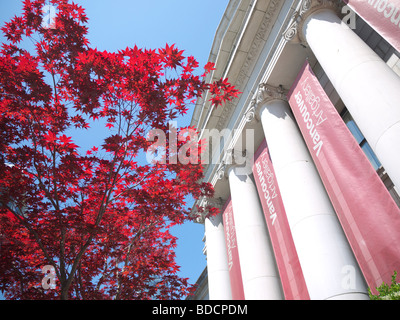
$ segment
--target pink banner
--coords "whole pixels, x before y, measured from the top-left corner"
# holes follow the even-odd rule
[[[244,293],[241,272],[238,250],[237,245],[235,226],[232,203],[230,198],[226,203],[223,210],[223,220],[225,235],[228,258],[228,263],[231,286],[233,300],[245,300]]]
[[[376,293],[375,288],[381,285],[383,281],[389,283],[395,270],[400,272],[400,211],[366,156],[332,104],[306,61],[288,95],[288,100],[307,145],[357,260],[369,287]],[[379,120],[379,111],[376,116]]]
[[[300,264],[295,247],[283,204],[271,160],[269,154],[266,141],[264,140],[258,149],[254,157],[253,173],[267,224],[280,276],[285,298],[288,300],[306,300],[310,299],[309,295]]]
[[[343,1],[369,24],[398,51],[400,51],[400,0],[345,0]]]

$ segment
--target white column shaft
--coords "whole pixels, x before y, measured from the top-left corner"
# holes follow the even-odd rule
[[[261,120],[286,212],[294,241],[311,299],[368,299],[365,282],[363,277],[323,185],[299,130],[291,114],[288,103],[282,100],[276,100],[266,103],[261,109]],[[352,283],[348,282],[346,277],[348,270],[352,271]]]
[[[222,220],[222,212],[216,216],[205,219],[206,247],[207,245],[207,264],[208,278],[209,296],[210,300],[231,300],[232,298],[231,288],[227,256],[227,252],[225,240],[225,235]]]
[[[250,176],[242,174],[243,169],[238,167],[232,167],[229,171],[229,180],[236,231],[237,243],[242,275],[245,299],[250,300],[262,299],[265,300],[280,300],[284,298],[279,276],[272,247],[256,187]]]
[[[305,21],[302,30],[305,38],[338,93],[396,186],[400,188],[400,79],[372,49],[365,43],[332,11],[325,9],[311,14]]]

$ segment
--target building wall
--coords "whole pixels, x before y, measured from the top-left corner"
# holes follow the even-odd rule
[[[191,295],[187,296],[186,300],[209,300],[208,283],[207,272],[207,268],[205,268],[199,277],[195,284],[196,288],[195,292]]]
[[[206,150],[211,158],[205,166],[205,180],[213,184],[216,191],[215,199],[203,199],[199,201],[200,205],[211,202],[222,209],[226,200],[232,196],[234,210],[245,212],[246,218],[239,221],[240,215],[235,212],[237,238],[243,283],[246,299],[285,299],[279,283],[279,276],[265,221],[259,220],[259,214],[263,212],[258,199],[253,203],[242,203],[248,199],[246,193],[252,194],[251,188],[255,189],[253,176],[249,175],[249,181],[238,181],[233,185],[234,177],[244,177],[235,173],[226,157],[239,152],[245,157],[244,149],[249,146],[244,142],[238,148],[238,141],[245,141],[248,136],[254,140],[254,150],[246,149],[246,157],[251,157],[264,139],[263,126],[257,104],[261,95],[268,91],[260,94],[260,84],[266,83],[273,88],[277,88],[277,100],[281,95],[279,87],[283,92],[290,88],[304,60],[308,60],[321,85],[339,113],[347,118],[352,116],[309,46],[301,35],[292,36],[289,32],[292,27],[299,28],[293,14],[301,15],[303,7],[308,0],[298,1],[273,0],[269,1],[243,0],[231,0],[218,29],[209,60],[216,63],[216,70],[207,80],[215,80],[221,77],[226,77],[243,93],[240,97],[217,109],[208,103],[209,97],[205,96],[197,102],[192,122],[203,133],[215,129],[216,140],[209,138],[211,149]],[[355,289],[348,291],[335,288],[338,282],[343,282],[343,275],[334,275],[327,270],[314,270],[316,279],[320,275],[321,283],[306,280],[311,299],[365,299],[367,295],[365,281],[338,222],[333,218],[323,224],[328,235],[330,228],[339,228],[334,233],[335,239],[324,244],[339,252],[336,257],[327,257],[327,264],[329,259],[334,259],[331,264],[342,255],[347,257],[348,264],[354,266],[354,277],[358,283]],[[231,299],[232,274],[229,284],[229,267],[226,258],[226,250],[220,245],[216,245],[216,241],[225,242],[225,233],[220,224],[209,223],[205,233],[208,263],[208,269],[203,272],[198,281],[199,289],[191,299]],[[361,18],[356,15],[355,33],[400,77],[400,54],[378,33]],[[381,166],[376,170],[396,204],[400,207],[399,193],[386,169]],[[299,250],[300,261],[306,278],[308,264],[318,264],[324,254],[318,257],[311,252]],[[321,206],[327,208],[331,205],[323,189],[318,186],[321,190]],[[218,134],[224,129],[232,133],[221,140]],[[297,248],[302,247],[299,243],[300,236],[294,234],[293,238]],[[318,1],[309,1],[310,7],[321,5]],[[214,243],[209,243],[206,235],[211,232]],[[368,139],[364,139],[363,149],[366,145],[371,152]],[[343,4],[332,6],[338,13]],[[304,160],[310,163],[310,170],[315,170],[311,160]],[[287,35],[291,35],[289,41],[282,41]],[[288,222],[295,234],[293,223]],[[215,264],[218,255],[222,260]],[[204,222],[204,217],[199,217],[199,222]],[[380,158],[369,153],[369,157]],[[211,156],[218,160],[212,162]],[[254,259],[253,263],[247,261]]]

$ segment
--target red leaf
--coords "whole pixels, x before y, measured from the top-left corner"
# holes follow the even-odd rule
[[[71,137],[67,137],[65,134],[59,137],[60,142],[64,145],[67,145],[71,143],[72,142],[72,138]]]
[[[8,206],[0,206],[1,286],[8,299],[60,299],[62,291],[71,299],[180,299],[190,292],[188,282],[177,275],[179,268],[175,260],[174,248],[178,240],[168,232],[172,226],[193,219],[186,204],[188,198],[214,197],[212,185],[200,182],[204,175],[202,163],[185,165],[171,161],[146,163],[143,152],[158,144],[160,148],[171,145],[168,134],[163,141],[162,132],[169,132],[169,120],[187,112],[194,102],[208,89],[216,106],[239,95],[238,91],[225,78],[210,84],[193,72],[199,66],[194,56],[184,57],[184,51],[168,44],[160,50],[127,48],[118,52],[101,51],[89,47],[87,19],[84,9],[72,1],[62,0],[51,1],[52,5],[57,5],[57,20],[56,29],[42,27],[44,0],[25,0],[22,14],[4,25],[5,38],[13,44],[3,44],[0,50],[0,81],[1,85],[0,106],[0,152],[5,161],[0,161],[0,202]],[[53,266],[66,281],[57,281],[57,288],[46,291],[39,287],[44,276],[39,268],[44,265]],[[100,145],[79,148],[73,141],[83,141],[82,136],[92,142],[100,138],[105,141],[101,146],[106,152],[98,152]],[[200,151],[206,148],[205,144],[189,137],[177,141],[178,147],[192,145]],[[28,35],[41,40],[28,52],[18,42]],[[98,133],[87,130],[91,124],[104,123],[108,129]],[[145,138],[152,128],[159,128],[158,136],[152,133],[153,140]],[[210,61],[204,68],[205,75],[216,69]],[[172,160],[173,153],[161,153],[160,159]],[[207,207],[209,216],[218,211]],[[23,276],[23,290],[21,290],[21,273]]]
[[[215,64],[211,62],[209,62],[205,65],[204,70],[205,68],[205,72],[204,76],[205,75],[216,69],[214,66],[215,66]]]

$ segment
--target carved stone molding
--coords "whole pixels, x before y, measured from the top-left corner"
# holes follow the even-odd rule
[[[256,94],[256,105],[258,106],[272,100],[283,100],[287,101],[285,90],[281,87],[276,87],[269,85],[266,83],[260,83]]]
[[[256,33],[250,46],[246,57],[241,67],[237,77],[233,84],[239,91],[243,91],[245,85],[261,51],[268,37],[268,35],[274,24],[276,16],[281,8],[283,2],[280,0],[270,0],[268,7]],[[226,127],[226,125],[232,113],[236,107],[238,99],[234,99],[222,106],[223,110],[217,123],[216,128],[217,130],[221,130]]]
[[[245,122],[250,123],[256,120],[257,121],[259,121],[259,119],[256,113],[256,100],[254,99],[252,99],[250,103],[250,104],[249,108],[245,111],[244,116]]]
[[[254,97],[251,102],[250,106],[245,116],[250,119],[248,120],[252,122],[254,118],[257,121],[261,121],[260,113],[262,106],[270,101],[276,100],[280,100],[287,101],[287,95],[288,91],[281,86],[277,87],[272,86],[266,83],[260,83]]]
[[[222,163],[217,170],[216,177],[217,175],[218,180],[225,178],[227,178],[226,174],[227,170],[227,165],[226,165],[223,163]]]
[[[195,211],[196,218],[196,222],[199,223],[203,224],[208,213],[208,211],[206,208],[210,206],[213,207],[218,208],[222,213],[222,209],[225,201],[220,197],[216,199],[214,198],[210,198],[204,197],[197,202],[198,206],[203,208],[205,210],[202,212]]]
[[[246,123],[250,123],[254,121],[260,121],[260,109],[264,103],[273,100],[278,100],[276,99],[287,101],[286,94],[287,92],[281,87],[275,87],[264,83],[260,83],[254,98],[250,102],[249,106],[243,115],[242,122],[242,128],[244,128]],[[222,160],[216,171],[216,176],[218,180],[223,179],[227,179],[229,170],[233,166],[247,166],[250,162],[251,152],[247,152],[247,150],[238,150],[230,148],[226,150]]]
[[[284,31],[283,36],[286,41],[291,41],[295,39],[298,33],[298,29],[299,23],[303,20],[305,15],[307,11],[311,8],[312,0],[303,0],[298,10],[294,12],[293,16],[292,17],[292,21],[287,29]]]
[[[252,155],[248,153],[246,149],[242,150],[230,149],[228,149],[225,153],[224,159],[217,169],[216,175],[219,180],[222,179],[227,179],[228,177],[229,170],[233,167],[244,167],[249,163],[249,159]]]
[[[314,12],[324,8],[328,8],[336,12],[340,17],[340,9],[343,4],[341,0],[303,0],[300,5],[298,9],[294,13],[288,28],[282,34],[283,38],[287,41],[296,41],[304,45],[307,43],[301,31],[303,27],[304,21]]]

